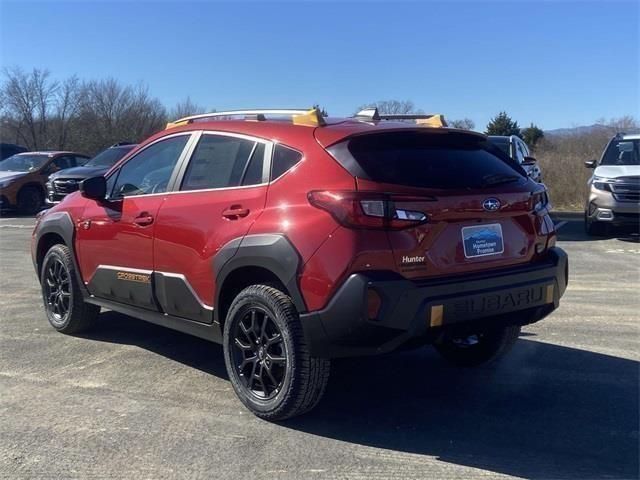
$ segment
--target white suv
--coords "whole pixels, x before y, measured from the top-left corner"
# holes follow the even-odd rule
[[[637,228],[640,222],[640,134],[627,135],[618,133],[608,144],[599,162],[595,160],[585,161],[585,167],[595,169],[588,183],[589,190],[585,207],[585,229],[589,235],[599,235],[608,234],[608,225],[623,226],[633,226]]]

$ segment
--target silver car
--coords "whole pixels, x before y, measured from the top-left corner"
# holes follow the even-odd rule
[[[637,229],[640,223],[640,134],[627,135],[619,134],[612,138],[605,149],[600,161],[590,160],[585,162],[585,167],[595,169],[588,182],[588,193],[585,205],[585,228],[587,233],[591,235],[607,235],[610,226],[631,226]]]
[[[525,142],[514,134],[510,136],[489,136],[489,141],[499,148],[516,162],[522,166],[530,178],[537,182],[542,182],[542,175],[541,170],[535,158],[531,156],[530,150]]]

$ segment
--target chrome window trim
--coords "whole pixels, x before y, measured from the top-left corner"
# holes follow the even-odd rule
[[[132,156],[128,158],[114,170],[104,177],[107,182],[114,174],[119,176],[121,169],[140,154],[152,146],[160,142],[179,136],[187,136],[191,137],[187,141],[180,155],[177,160],[167,186],[167,191],[175,180],[176,170],[177,166],[181,165],[183,158],[191,143],[196,132],[192,131],[188,131],[184,132],[178,132],[161,137],[146,145]],[[116,176],[111,192],[108,192],[106,199],[113,201],[120,201],[128,197],[140,197],[159,194],[148,194],[132,195],[113,198],[111,195],[117,184],[118,179]]]
[[[271,157],[274,150],[272,141],[263,138],[232,132],[227,132],[215,130],[198,130],[199,134],[188,154],[180,167],[179,172],[176,178],[176,183],[171,191],[165,192],[165,194],[183,194],[201,192],[222,191],[227,190],[252,188],[264,186],[268,185],[271,167]],[[265,145],[263,164],[263,182],[259,184],[247,185],[242,185],[230,187],[220,187],[192,190],[180,190],[180,186],[182,182],[192,156],[199,141],[203,135],[214,135],[238,138],[254,142],[255,143],[261,143]],[[157,195],[159,194],[146,194],[148,195]]]

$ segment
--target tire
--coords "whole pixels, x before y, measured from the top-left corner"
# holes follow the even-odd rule
[[[58,244],[50,248],[44,258],[40,276],[43,299],[46,314],[49,322],[57,331],[67,334],[79,333],[88,329],[96,319],[100,311],[100,307],[84,302],[78,283],[71,252],[67,246]]]
[[[448,336],[440,342],[433,345],[441,356],[454,365],[466,367],[474,367],[490,363],[497,360],[507,354],[511,349],[517,340],[521,330],[520,326],[507,326],[479,332],[475,335],[469,335],[463,339],[452,336]],[[475,336],[476,343],[468,344],[468,340]]]
[[[300,415],[314,408],[323,396],[328,380],[330,369],[330,360],[311,357],[304,338],[297,311],[290,298],[280,290],[270,285],[254,285],[246,288],[239,293],[233,302],[226,317],[223,334],[224,357],[228,374],[237,396],[250,411],[262,419],[277,421]]]
[[[20,190],[17,198],[18,208],[22,213],[31,214],[29,215],[35,214],[41,210],[44,202],[44,197],[41,191],[37,187],[31,186],[27,186]]]
[[[585,222],[584,220],[585,232],[590,236],[605,236],[609,234],[610,230],[610,225],[600,222],[589,220],[585,214]]]

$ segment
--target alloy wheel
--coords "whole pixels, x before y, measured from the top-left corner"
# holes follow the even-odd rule
[[[233,330],[232,349],[232,357],[235,369],[241,381],[241,385],[247,392],[261,400],[268,400],[276,396],[281,390],[285,377],[287,365],[287,351],[281,331],[269,313],[260,307],[252,307],[245,311]]]
[[[68,315],[70,310],[71,300],[71,283],[69,273],[67,268],[61,260],[57,258],[53,258],[46,266],[46,270],[44,286],[44,294],[47,307],[56,322],[64,322]]]

